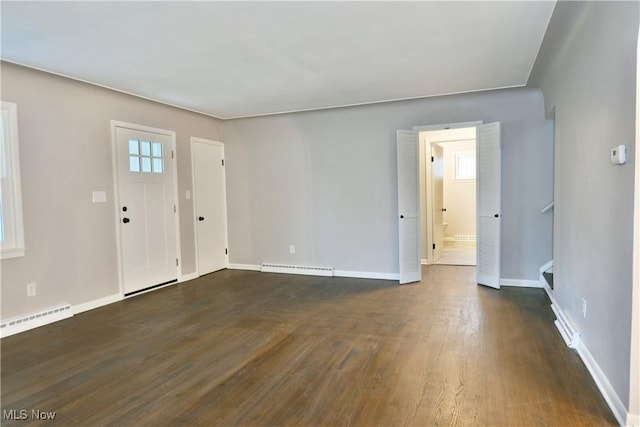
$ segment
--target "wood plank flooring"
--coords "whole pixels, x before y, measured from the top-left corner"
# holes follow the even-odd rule
[[[576,353],[567,348],[555,329],[549,301],[542,289],[504,288],[498,291],[476,285],[474,267],[424,266],[423,282],[401,286],[389,281],[297,276],[226,270],[87,312],[63,321],[1,340],[2,425],[41,425],[45,422],[32,419],[32,410],[57,412],[54,420],[46,425],[195,426],[596,426],[616,425],[615,419]],[[6,411],[28,411],[27,421],[9,420]]]

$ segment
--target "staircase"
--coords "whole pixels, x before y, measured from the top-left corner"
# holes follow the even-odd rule
[[[542,273],[543,277],[550,287],[552,289],[554,288],[553,277],[553,268],[551,267],[552,268],[547,271],[545,271]]]
[[[553,260],[550,261],[540,268],[540,280],[542,284],[546,283],[551,288],[549,289],[554,289],[553,270]]]
[[[540,268],[540,280],[542,283],[546,282],[550,288],[550,289],[554,289],[553,270],[553,259],[546,264]],[[539,212],[542,214],[544,214],[553,210],[555,204],[553,200]]]

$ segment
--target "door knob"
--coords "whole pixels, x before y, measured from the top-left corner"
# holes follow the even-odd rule
[[[495,214],[494,217],[498,218],[499,216],[499,214]]]
[[[199,221],[203,221],[206,219],[202,216],[199,216],[198,219]]]
[[[403,219],[404,217],[404,215],[400,215],[400,218]]]
[[[442,208],[442,211],[445,212],[448,210],[446,208]]]
[[[125,223],[125,224],[130,222],[130,219],[126,217],[122,219],[122,222]]]

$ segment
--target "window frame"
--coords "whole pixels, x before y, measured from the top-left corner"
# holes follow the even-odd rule
[[[0,164],[0,181],[4,181],[0,189],[2,200],[2,214],[3,236],[6,240],[0,241],[0,260],[25,256],[25,247],[20,166],[17,109],[16,103],[0,101],[0,107],[2,126],[1,144],[0,149],[4,149],[4,164]],[[1,188],[5,188],[9,191],[2,191]],[[8,212],[10,216],[4,216]]]

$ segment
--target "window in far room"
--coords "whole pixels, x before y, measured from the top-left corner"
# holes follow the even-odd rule
[[[455,159],[455,180],[476,180],[476,158],[475,153],[470,151],[471,152],[460,152],[456,154]]]
[[[17,107],[14,103],[0,101],[0,179],[1,183],[0,198],[0,259],[19,257],[25,255],[20,176],[20,166],[18,142]]]

